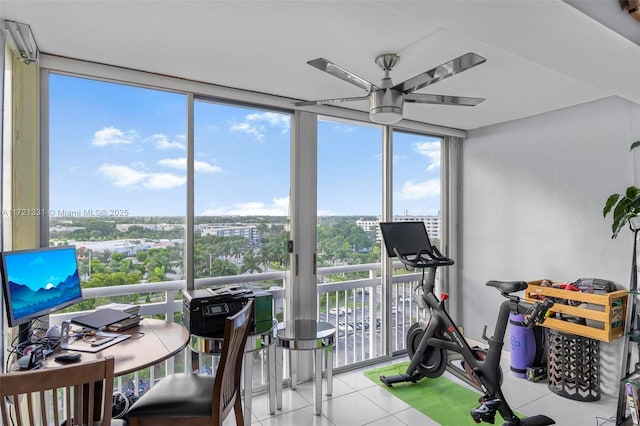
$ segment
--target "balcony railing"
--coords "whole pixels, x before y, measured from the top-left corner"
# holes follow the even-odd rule
[[[319,268],[317,292],[318,320],[330,322],[336,326],[336,344],[334,360],[334,371],[354,368],[360,364],[374,362],[405,350],[405,336],[409,327],[418,320],[420,311],[413,298],[414,290],[421,278],[421,273],[394,275],[386,311],[383,309],[384,301],[381,278],[378,274],[380,263]],[[184,280],[83,289],[84,300],[102,298],[112,301],[119,301],[120,296],[137,295],[141,315],[181,322],[182,304],[181,290],[187,288]],[[273,294],[276,318],[283,318],[284,292],[288,278],[288,271],[196,279],[195,288],[203,288],[237,284],[257,289],[265,289]],[[190,369],[192,352],[186,349],[174,358],[153,368],[119,379],[117,385],[134,389],[141,393],[154,383],[156,379],[168,373]],[[267,382],[264,354],[256,353],[254,361],[254,387]],[[215,360],[201,355],[198,363],[206,372],[215,369]],[[56,324],[69,319],[79,312],[55,314],[51,316],[51,323]],[[345,279],[352,274],[367,275],[367,278]],[[390,319],[389,325],[385,321],[385,311]],[[383,344],[388,337],[389,345]]]

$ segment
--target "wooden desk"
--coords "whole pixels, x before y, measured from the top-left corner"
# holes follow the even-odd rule
[[[181,325],[157,319],[144,319],[139,326],[122,332],[124,334],[129,334],[133,337],[95,353],[82,352],[81,360],[86,361],[103,358],[110,355],[115,358],[115,377],[131,373],[156,364],[170,358],[180,352],[189,342],[189,331]],[[42,363],[43,367],[59,367],[65,364],[57,363],[54,359],[59,350],[57,350]]]

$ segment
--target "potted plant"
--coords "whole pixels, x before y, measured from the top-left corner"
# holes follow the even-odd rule
[[[603,210],[603,216],[606,217],[608,213],[612,212],[613,217],[612,226],[612,238],[616,238],[620,230],[628,223],[632,231],[638,228],[638,215],[640,215],[640,189],[636,186],[630,185],[623,194],[613,194],[609,196]],[[630,151],[640,146],[640,140],[631,144]]]

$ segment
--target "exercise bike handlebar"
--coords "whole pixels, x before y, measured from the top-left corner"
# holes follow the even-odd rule
[[[441,266],[454,265],[454,260],[443,255],[439,251],[434,245],[428,249],[427,248],[419,250],[416,254],[414,258],[410,259],[405,255],[401,255],[395,247],[394,249],[395,254],[403,264],[413,268],[429,268]]]

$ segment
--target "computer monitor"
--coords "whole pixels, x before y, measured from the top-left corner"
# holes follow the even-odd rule
[[[432,246],[423,221],[403,221],[401,222],[380,222],[381,231],[387,252],[390,257],[397,257],[396,250],[400,256],[412,256],[417,254],[417,252],[424,249],[432,251]]]
[[[30,322],[34,319],[53,312],[83,300],[76,256],[75,246],[62,246],[5,252],[1,254],[2,287],[5,307],[9,326],[20,326],[19,339],[21,343],[28,339]]]

